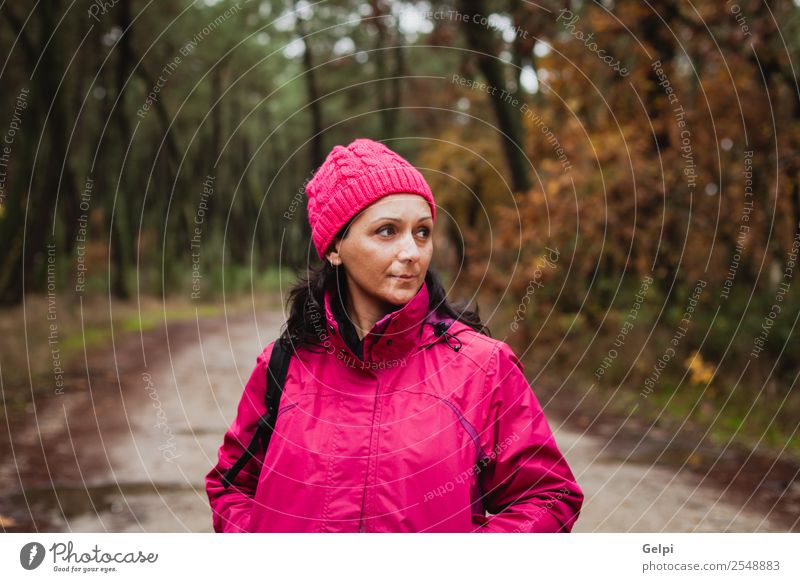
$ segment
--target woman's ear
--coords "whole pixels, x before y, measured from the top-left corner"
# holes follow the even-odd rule
[[[338,266],[342,264],[342,260],[339,252],[339,248],[341,244],[341,239],[338,238],[334,240],[333,245],[330,249],[326,254],[326,259],[334,266]]]

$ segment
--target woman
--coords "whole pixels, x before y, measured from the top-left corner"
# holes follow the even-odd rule
[[[448,304],[443,287],[429,268],[433,252],[432,233],[436,211],[433,196],[422,175],[400,155],[369,139],[357,139],[346,147],[336,146],[306,187],[313,242],[325,265],[297,284],[290,295],[290,316],[281,339],[293,351],[278,414],[267,451],[249,460],[228,489],[222,486],[222,477],[241,456],[265,410],[266,370],[274,342],[261,353],[239,404],[237,417],[224,437],[217,465],[205,477],[216,532],[569,532],[582,506],[583,495],[555,442],[539,404],[523,374],[523,366],[506,343],[490,338],[476,313]]]

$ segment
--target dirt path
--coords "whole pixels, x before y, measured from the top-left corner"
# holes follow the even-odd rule
[[[165,329],[126,339],[115,347],[90,355],[89,374],[72,371],[63,396],[48,395],[30,414],[12,420],[8,434],[14,435],[13,443],[0,442],[4,460],[0,469],[0,515],[6,523],[5,531],[156,532],[211,531],[211,516],[202,478],[213,464],[222,435],[232,421],[242,389],[262,348],[279,332],[281,314],[266,311],[254,322],[252,315],[181,322],[171,324]]]
[[[260,312],[258,323],[250,316],[173,324],[167,329],[124,341],[111,350],[94,354],[90,362],[91,375],[72,373],[65,395],[48,397],[35,413],[11,422],[9,434],[14,435],[12,455],[9,442],[0,443],[4,460],[0,470],[0,513],[8,531],[210,532],[211,518],[202,478],[214,463],[222,435],[232,420],[243,387],[263,346],[277,336],[282,320],[279,312]],[[768,520],[730,495],[721,496],[718,488],[690,473],[647,461],[636,460],[620,441],[568,430],[554,418],[550,419],[558,440],[588,498],[575,532],[606,531],[788,531],[786,524]]]
[[[558,430],[557,439],[586,495],[585,505],[574,531],[579,532],[775,532],[788,531],[786,526],[765,518],[760,514],[737,503],[736,495],[722,496],[719,489],[710,483],[702,483],[700,478],[687,471],[677,471],[674,467],[624,461],[624,456],[605,446],[608,442],[599,438],[569,431]]]

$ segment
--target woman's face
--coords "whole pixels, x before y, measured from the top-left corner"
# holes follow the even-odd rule
[[[385,307],[389,304],[396,306],[405,304],[412,299],[423,283],[432,257],[433,249],[432,235],[433,223],[430,206],[424,198],[415,194],[392,194],[378,200],[363,210],[354,220],[343,238],[334,240],[334,249],[325,256],[335,265],[343,265],[348,278],[349,290],[367,300]]]

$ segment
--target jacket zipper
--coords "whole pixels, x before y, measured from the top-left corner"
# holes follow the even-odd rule
[[[375,400],[373,404],[373,415],[371,423],[370,437],[368,443],[367,467],[363,492],[362,497],[362,503],[359,524],[359,533],[365,533],[364,516],[368,483],[372,452],[372,442],[375,429],[376,412],[380,389],[380,383],[379,379],[376,379],[376,389]]]

